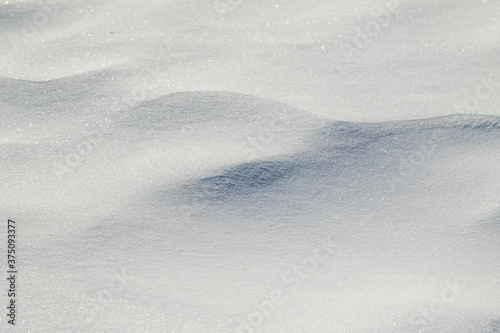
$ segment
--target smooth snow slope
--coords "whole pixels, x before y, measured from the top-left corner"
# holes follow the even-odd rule
[[[414,0],[398,1],[283,0],[227,1],[192,0],[104,1],[82,0],[33,1],[11,0],[0,3],[0,237],[6,240],[4,220],[17,220],[19,249],[18,324],[13,329],[1,315],[0,331],[44,332],[500,332],[499,190],[500,128],[499,1]],[[0,306],[7,303],[5,278],[0,276]]]
[[[119,0],[98,1],[92,0],[11,0],[0,6],[0,77],[42,81],[115,68],[126,75],[129,87],[142,86],[145,78],[154,75],[158,82],[155,89],[148,90],[148,98],[176,92],[207,90],[231,91],[275,100],[333,120],[376,121],[415,119],[459,113],[497,114],[500,106],[499,82],[500,2],[493,0],[446,0],[437,2],[430,0],[353,1],[329,0],[260,0],[256,1],[234,0],[151,0],[147,1]],[[495,91],[477,105],[471,103],[467,110],[463,104],[466,99],[474,96],[476,87],[491,74],[497,84]],[[125,81],[118,77],[114,83]],[[123,90],[130,97],[130,89]]]
[[[46,144],[18,132],[16,142],[2,144],[3,196],[4,213],[23,222],[22,331],[64,331],[74,328],[82,332],[97,331],[222,332],[245,331],[239,319],[263,332],[295,331],[300,332],[400,332],[404,331],[491,332],[500,306],[498,220],[500,118],[481,116],[454,116],[425,120],[368,124],[323,121],[281,104],[237,94],[206,92],[168,95],[110,115],[110,122],[80,163],[63,172],[49,168],[65,145],[57,145],[57,132],[44,130]],[[418,311],[444,296],[449,301],[424,320]],[[276,305],[255,315],[256,303],[268,302],[275,293],[282,295]],[[64,128],[65,117],[51,119],[55,128]],[[264,132],[269,134],[260,140],[252,135],[252,127]],[[458,288],[456,294],[441,291],[450,283]],[[85,140],[75,134],[68,146]]]

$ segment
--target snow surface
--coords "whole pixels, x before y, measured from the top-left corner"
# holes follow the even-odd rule
[[[454,1],[231,0],[97,1],[93,0],[11,1],[0,2],[0,251],[6,254],[6,219],[16,220],[18,228],[18,316],[15,328],[1,315],[0,332],[460,332],[500,332],[500,20],[500,3],[494,0]],[[7,307],[7,282],[1,274],[0,306]]]

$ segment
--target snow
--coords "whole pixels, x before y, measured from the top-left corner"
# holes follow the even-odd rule
[[[499,2],[493,1],[344,1],[336,0],[222,1],[216,0],[120,1],[66,0],[34,1],[8,0],[0,3],[0,229],[2,254],[7,251],[5,220],[16,220],[18,245],[18,315],[15,328],[1,315],[1,331],[42,332],[497,332],[500,328],[499,156],[500,130]],[[0,303],[7,307],[7,281],[2,277]]]

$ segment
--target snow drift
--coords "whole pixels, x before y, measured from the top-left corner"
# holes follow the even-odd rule
[[[70,132],[76,148],[84,139],[91,143],[80,155],[81,161],[59,173],[52,169],[62,149],[56,145],[57,132],[42,130],[47,144],[42,146],[27,132],[17,134],[15,143],[4,142],[1,147],[4,192],[2,206],[19,221],[38,221],[24,230],[23,256],[26,260],[22,291],[28,303],[22,309],[23,326],[51,330],[55,323],[39,319],[51,315],[67,318],[65,325],[83,331],[114,329],[122,331],[250,331],[276,332],[281,331],[347,332],[390,331],[493,332],[499,301],[498,217],[500,118],[492,116],[451,116],[424,120],[378,123],[328,122],[282,104],[243,95],[218,92],[191,92],[165,96],[110,114],[99,136]],[[50,118],[54,128],[62,128],[65,116]]]
[[[0,237],[6,239],[3,221],[16,220],[19,250],[18,321],[15,330],[22,332],[458,332],[500,332],[499,183],[499,2],[442,0],[373,1],[309,0],[250,1],[8,0],[0,4]],[[1,276],[0,304],[5,304],[6,279]],[[13,329],[2,319],[0,331]]]

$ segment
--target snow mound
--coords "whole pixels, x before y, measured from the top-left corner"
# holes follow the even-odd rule
[[[50,330],[54,323],[40,324],[41,315],[62,314],[80,331],[97,331],[109,328],[128,330],[244,331],[251,323],[263,331],[276,332],[288,330],[328,332],[337,327],[346,332],[418,332],[435,329],[444,332],[467,332],[471,326],[482,332],[492,332],[500,297],[498,255],[498,222],[500,117],[459,115],[421,120],[374,123],[333,122],[321,119],[283,104],[240,94],[207,91],[170,94],[108,111],[105,124],[92,130],[67,131],[66,143],[57,142],[58,135],[33,121],[34,129],[45,135],[35,136],[29,126],[16,134],[17,143],[1,143],[2,185],[11,195],[2,197],[2,204],[19,219],[39,221],[24,231],[25,237],[38,240],[25,247],[24,255],[30,258],[30,269],[22,288],[31,305],[25,307],[25,326]],[[50,125],[58,129],[67,121],[77,124],[93,110],[50,117]],[[97,281],[114,282],[110,270],[128,278],[104,297]],[[86,320],[75,315],[76,308],[92,306],[105,315]],[[96,268],[92,254],[106,251],[105,265]],[[443,311],[422,315],[419,309],[433,307],[437,298]],[[449,296],[449,285],[458,290],[451,303],[441,301],[442,294]],[[64,172],[52,169],[55,161],[66,162]],[[56,261],[58,281],[49,283]],[[254,316],[262,316],[257,326]],[[42,138],[47,144],[36,144]]]

